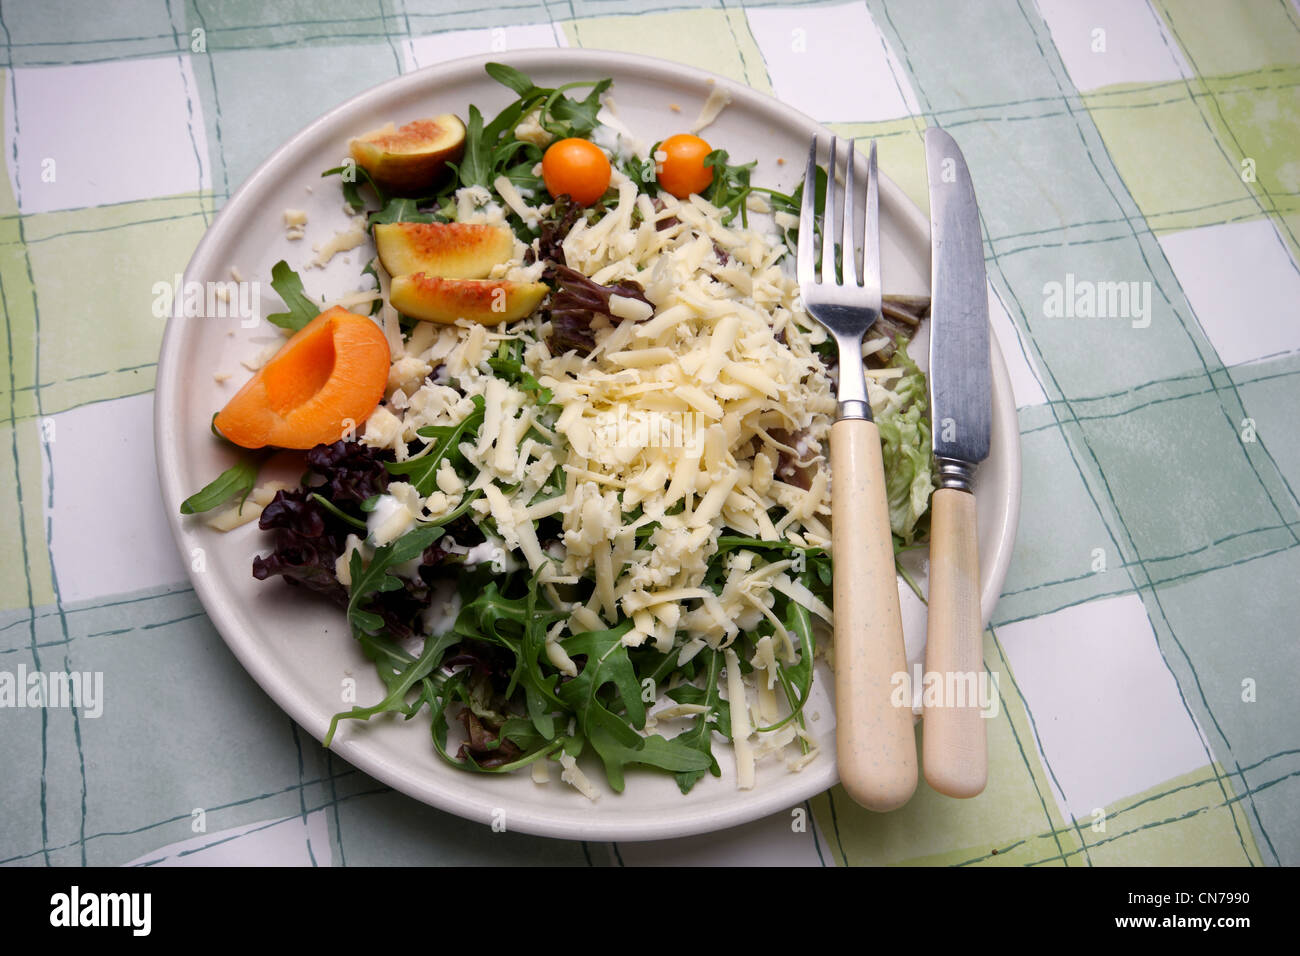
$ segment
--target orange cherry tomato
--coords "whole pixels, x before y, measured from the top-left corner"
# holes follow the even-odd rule
[[[552,143],[545,152],[542,163],[542,176],[548,191],[553,198],[566,194],[581,205],[590,205],[598,201],[608,189],[611,176],[611,166],[605,155],[595,144],[583,139],[569,138]]]
[[[710,144],[697,136],[689,134],[678,134],[669,137],[660,144],[658,152],[666,154],[662,162],[657,162],[656,167],[657,180],[661,187],[677,198],[683,199],[694,193],[701,194],[713,183],[713,168],[704,165],[704,160],[712,150]]]

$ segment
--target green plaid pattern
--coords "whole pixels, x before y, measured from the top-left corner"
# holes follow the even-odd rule
[[[123,0],[107,17],[95,3],[1,3],[0,307],[5,321],[0,487],[6,539],[0,583],[0,672],[102,672],[110,694],[102,717],[67,708],[0,708],[0,863],[19,865],[264,861],[313,865],[473,862],[1046,865],[1300,864],[1300,735],[1291,686],[1300,668],[1300,440],[1293,425],[1300,405],[1300,11],[1291,0],[1002,1],[997,3],[602,0],[523,2],[384,0],[364,10],[341,0]],[[455,56],[548,44],[636,51],[715,71],[785,100],[845,134],[877,138],[884,170],[924,207],[921,131],[932,123],[949,129],[965,151],[981,203],[993,325],[1013,377],[1025,463],[1017,553],[985,642],[985,665],[999,684],[999,715],[989,723],[990,786],[978,799],[956,802],[922,788],[906,809],[884,816],[863,812],[837,787],[803,806],[814,826],[793,827],[788,813],[709,837],[649,844],[564,843],[483,828],[408,800],[326,753],[261,692],[225,648],[187,584],[154,491],[150,396],[163,324],[149,310],[152,283],[181,271],[215,212],[290,129],[384,79]],[[1050,289],[1120,281],[1138,291],[1123,317],[1063,317],[1049,305]]]

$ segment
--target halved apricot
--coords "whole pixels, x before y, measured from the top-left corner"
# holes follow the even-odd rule
[[[515,282],[506,280],[450,279],[419,273],[393,277],[390,288],[390,303],[400,312],[412,318],[452,325],[458,317],[488,325],[495,325],[523,318],[534,311],[547,293],[548,287],[542,282]]]
[[[379,185],[392,191],[409,195],[419,195],[429,191],[449,161],[458,161],[464,153],[466,132],[463,122],[453,114],[443,114],[432,118],[416,120],[399,128],[391,124],[353,139],[350,144],[351,156]]]
[[[427,223],[400,222],[375,225],[374,236],[379,257],[390,276],[424,273],[449,278],[481,279],[487,277],[493,267],[510,259],[514,252],[514,234],[508,227],[484,224],[460,223]]]
[[[359,431],[384,394],[390,367],[390,348],[383,330],[372,320],[337,307],[324,312],[292,336],[270,360],[236,393],[214,419],[213,425],[225,438],[245,448],[277,447],[302,450],[339,440],[351,425]]]

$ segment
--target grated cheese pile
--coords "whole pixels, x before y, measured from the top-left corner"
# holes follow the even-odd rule
[[[835,407],[834,387],[814,349],[826,334],[800,307],[797,284],[778,264],[785,250],[776,237],[723,225],[721,211],[696,195],[680,202],[665,194],[660,209],[617,172],[618,202],[600,220],[577,223],[562,244],[566,262],[601,285],[635,279],[651,303],[615,296],[610,307],[618,322],[596,320],[592,353],[552,355],[545,343],[550,329],[539,315],[500,329],[463,321],[453,327],[420,322],[394,352],[386,400],[367,421],[362,440],[406,459],[421,427],[456,425],[474,410],[474,396],[482,396],[486,412],[476,439],[459,446],[476,476],[467,484],[445,460],[437,475],[438,490],[421,501],[409,484],[392,483],[388,502],[372,514],[367,546],[382,546],[424,520],[448,515],[476,488],[484,493],[470,506],[495,525],[503,551],[518,552],[530,570],[539,572],[547,600],[570,615],[548,636],[547,657],[564,674],[578,673],[557,641],[567,633],[607,629],[623,618],[634,622],[623,644],[677,652],[680,665],[706,647],[725,651],[739,787],[753,787],[756,761],[808,735],[792,721],[767,734],[754,729],[781,721],[776,662],[796,663],[796,644],[771,609],[779,591],[830,623],[832,612],[789,572],[791,560],[764,563],[742,548],[727,554],[720,594],[703,585],[722,533],[811,547],[830,547],[828,468],[817,468],[808,489],[784,481],[777,471],[783,453],[803,468],[821,462]],[[554,396],[549,407],[493,373],[487,361],[503,341],[521,340],[525,367]],[[463,190],[457,198],[461,221],[505,221],[485,190]],[[732,643],[767,618],[775,633],[759,640],[744,679]],[[543,549],[535,523],[550,516],[563,524],[562,548]],[[522,267],[522,242],[516,262],[498,271],[512,278],[539,276],[543,263]],[[658,711],[652,722],[690,716],[698,710],[676,706]],[[539,498],[557,469],[564,473],[564,492]],[[582,579],[595,581],[589,600],[573,600]],[[512,209],[526,200],[515,191],[501,192]],[[872,383],[872,399],[888,401],[888,390]],[[796,770],[817,754],[815,748],[789,764]],[[561,778],[581,788],[571,766]],[[799,435],[794,448],[773,435]]]
[[[825,333],[811,330],[797,305],[797,285],[777,266],[783,249],[759,234],[724,228],[719,211],[697,196],[681,203],[667,196],[660,212],[629,183],[622,183],[618,205],[594,225],[578,224],[563,243],[567,262],[603,285],[630,278],[641,284],[655,309],[625,299],[625,317],[617,326],[598,330],[591,355],[550,356],[541,342],[528,349],[528,366],[563,408],[555,426],[570,448],[566,469],[571,477],[563,505],[566,556],[561,570],[571,577],[594,571],[596,586],[592,599],[574,613],[573,624],[587,630],[629,616],[635,625],[623,640],[632,646],[651,639],[660,651],[670,651],[679,632],[697,650],[702,641],[720,649],[757,624],[771,603],[770,588],[790,582],[779,566],[749,567],[744,555],[735,555],[721,596],[701,587],[709,559],[725,526],[742,535],[814,547],[829,544],[829,488],[824,469],[808,491],[785,482],[774,474],[782,449],[809,463],[818,459],[834,408],[832,388],[812,347]],[[771,437],[773,429],[806,435],[802,449],[790,449]],[[636,548],[635,530],[658,523],[645,548]],[[784,514],[775,524],[768,514],[773,508]],[[633,227],[632,210],[639,210],[641,223]],[[640,505],[640,518],[624,518]]]

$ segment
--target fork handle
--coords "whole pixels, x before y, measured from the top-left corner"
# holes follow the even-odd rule
[[[873,811],[888,811],[904,805],[911,797],[917,784],[917,759],[911,696],[906,679],[906,660],[879,431],[871,420],[839,419],[831,429],[832,525],[837,760],[842,786],[855,801]]]
[[[966,798],[978,795],[985,787],[987,775],[987,748],[985,724],[977,690],[984,675],[975,495],[955,488],[939,488],[932,497],[926,673],[942,679],[936,695],[926,694],[922,738],[924,776],[934,790],[951,797]]]

